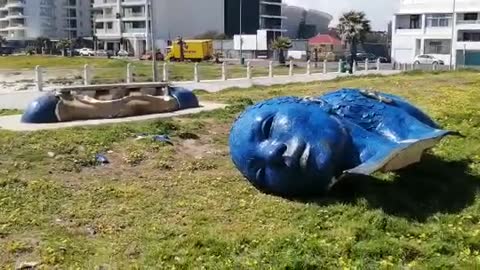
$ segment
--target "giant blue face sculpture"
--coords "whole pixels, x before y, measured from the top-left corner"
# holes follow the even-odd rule
[[[398,169],[419,161],[423,152],[434,145],[449,132],[440,129],[428,116],[406,101],[395,96],[351,89],[344,89],[315,98],[282,97],[265,101],[248,108],[233,125],[230,136],[230,148],[233,162],[240,171],[251,183],[264,192],[285,196],[318,195],[325,192],[344,174],[370,174],[376,171],[386,171]]]
[[[169,97],[147,94],[139,94],[138,92],[133,95],[129,93],[120,98],[113,98],[110,100],[100,100],[80,95],[61,95],[46,94],[31,102],[24,112],[21,120],[25,123],[50,123],[79,120],[125,117],[146,114],[169,112],[179,110],[199,107],[199,102],[196,96],[190,91],[186,89],[177,87],[169,87]]]

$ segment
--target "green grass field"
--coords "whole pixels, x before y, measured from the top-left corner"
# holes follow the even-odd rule
[[[159,121],[28,133],[0,132],[0,263],[6,270],[23,261],[38,262],[43,268],[72,269],[480,269],[480,76],[476,72],[464,71],[451,73],[414,73],[389,77],[368,77],[341,79],[329,82],[229,90],[214,95],[198,91],[201,100],[213,100],[232,104],[226,109],[192,116]],[[397,172],[366,177],[346,179],[333,190],[329,197],[308,201],[293,201],[261,194],[246,182],[230,162],[227,140],[231,123],[247,104],[270,97],[285,95],[312,96],[343,87],[356,87],[377,89],[403,96],[426,111],[445,128],[462,132],[467,138],[448,138],[427,154],[421,163]],[[170,134],[174,141],[174,146],[133,139],[140,132]],[[94,166],[94,155],[99,152],[106,153],[112,164],[105,166]]]

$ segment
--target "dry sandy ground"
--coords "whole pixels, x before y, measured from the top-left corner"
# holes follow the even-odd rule
[[[36,88],[34,80],[35,78],[35,72],[32,70],[22,70],[18,71],[10,70],[0,70],[0,93],[5,93],[9,92],[22,91],[35,90]],[[78,79],[82,71],[72,72],[72,70],[55,70],[55,72],[45,73],[43,74],[44,86],[48,88],[58,86],[62,86],[68,85],[74,83],[81,83]],[[54,82],[47,82],[50,80],[57,80]]]

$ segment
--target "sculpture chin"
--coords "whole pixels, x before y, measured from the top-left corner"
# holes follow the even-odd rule
[[[155,89],[147,89],[147,91],[134,91],[114,92],[107,94],[98,94],[96,91],[94,97],[79,94],[63,93],[55,95],[53,94],[47,94],[31,102],[24,113],[21,121],[25,123],[50,123],[81,120],[98,119],[117,118],[168,112],[199,107],[199,102],[196,96],[190,91],[183,88],[174,87],[169,89],[167,97]]]

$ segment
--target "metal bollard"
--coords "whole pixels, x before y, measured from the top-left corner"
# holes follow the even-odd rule
[[[434,63],[432,65],[432,70],[435,71],[437,70],[437,65],[438,64]]]
[[[340,58],[338,65],[338,73],[341,73],[342,71],[343,60],[341,59]]]
[[[273,61],[270,61],[269,64],[269,77],[272,78],[274,76],[273,71]]]
[[[353,63],[353,67],[352,68],[354,74],[357,70],[357,63],[355,60]]]
[[[194,66],[194,81],[196,82],[200,82],[199,74],[199,70],[198,63],[195,63]]]
[[[133,83],[133,67],[131,63],[129,63],[127,64],[126,73],[126,82],[129,83]]]
[[[289,62],[289,76],[293,76],[293,62],[291,59]]]
[[[376,62],[376,67],[377,71],[380,71],[381,69],[381,62],[379,57]]]
[[[168,74],[169,75],[167,63],[165,62],[163,65],[163,81],[167,82],[169,80],[168,76],[169,78]]]
[[[328,61],[325,59],[323,62],[323,73],[326,74],[327,73],[327,69]]]
[[[227,69],[226,62],[223,62],[222,65],[222,79],[223,81],[227,80]]]
[[[306,75],[311,75],[311,62],[309,59],[307,62],[307,66]]]
[[[84,72],[83,77],[84,85],[90,85],[91,80],[89,79],[91,79],[90,70],[91,72],[90,67],[88,64],[85,64],[84,67],[83,74]]]
[[[35,81],[36,87],[38,91],[43,91],[43,73],[42,75],[43,70],[41,66],[37,65],[35,68]]]
[[[251,79],[252,77],[251,66],[251,62],[249,61],[247,61],[247,79]]]
[[[365,66],[364,70],[367,71],[369,70],[369,64],[368,59],[365,59]]]

